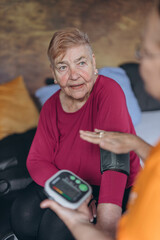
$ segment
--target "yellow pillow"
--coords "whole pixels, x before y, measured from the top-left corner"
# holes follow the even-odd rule
[[[23,78],[20,76],[11,81],[3,84],[0,84],[0,139],[1,139],[9,135],[16,133],[21,133],[25,132],[25,131],[37,126],[38,121],[39,117],[39,113],[25,86]]]

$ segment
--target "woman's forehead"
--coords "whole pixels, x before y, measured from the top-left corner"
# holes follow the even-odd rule
[[[78,59],[77,60],[81,58],[88,58],[89,55],[90,57],[90,52],[88,47],[85,45],[81,45],[77,46],[74,46],[66,49],[66,51],[64,52],[55,59],[55,63],[60,62],[69,58],[73,58],[74,60]]]

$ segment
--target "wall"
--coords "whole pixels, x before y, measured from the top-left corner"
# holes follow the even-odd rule
[[[121,63],[129,61],[135,61],[134,53],[136,45],[139,41],[139,36],[147,14],[151,6],[152,0],[78,0],[1,0],[0,3],[0,83],[6,82],[19,75],[22,75],[29,90],[32,94],[38,88],[44,85],[44,79],[51,76],[49,68],[49,64],[46,53],[49,41],[55,31],[61,28],[71,26],[75,26],[88,33],[97,59],[97,67],[110,66],[116,66]]]

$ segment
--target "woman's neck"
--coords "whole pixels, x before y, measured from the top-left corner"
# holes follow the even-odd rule
[[[60,94],[60,100],[62,107],[64,111],[69,113],[70,111],[70,113],[75,112],[82,108],[88,99],[90,95],[87,96],[83,99],[75,99],[71,97],[66,95],[61,91]]]

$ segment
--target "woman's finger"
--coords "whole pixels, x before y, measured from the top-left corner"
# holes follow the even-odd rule
[[[82,135],[79,136],[84,140],[94,144],[99,144],[100,143],[100,139],[99,136],[93,137],[86,136]]]
[[[102,132],[106,132],[104,130],[96,129],[94,129],[94,132],[97,133]]]
[[[58,208],[58,209],[62,207],[57,203],[55,201],[48,199],[46,199],[40,203],[40,207],[43,208],[49,208],[54,211]]]
[[[96,137],[98,134],[96,132],[86,131],[81,130],[79,131],[81,135],[93,137]]]
[[[90,222],[93,222],[94,220],[95,217],[96,219],[96,212],[97,214],[96,207],[95,202],[97,202],[93,199],[89,205],[90,217]]]
[[[94,144],[99,144],[103,136],[103,132],[102,131],[99,133],[92,132],[86,131],[80,131],[80,137],[84,140]]]
[[[95,219],[97,215],[96,201],[97,200],[93,200],[91,203],[92,214]]]

